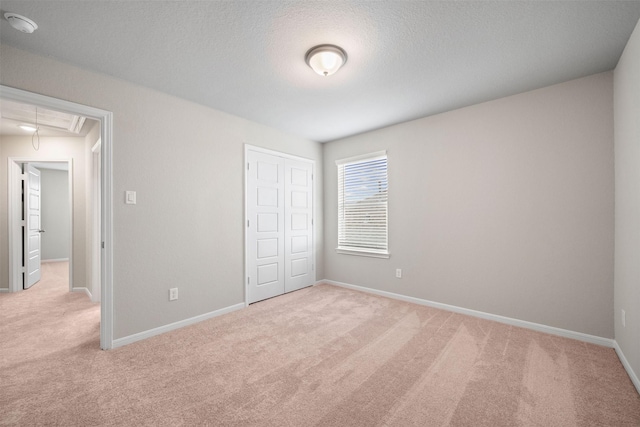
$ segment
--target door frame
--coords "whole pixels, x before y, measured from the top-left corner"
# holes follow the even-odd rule
[[[0,84],[0,99],[8,100],[83,116],[100,122],[100,136],[102,144],[101,163],[101,230],[102,242],[100,275],[101,279],[100,326],[100,348],[110,350],[113,346],[113,208],[112,204],[113,194],[112,160],[113,142],[113,113],[108,111],[27,91],[6,86]],[[10,182],[12,173],[8,170]]]
[[[92,296],[91,298],[93,302],[101,302],[100,261],[100,253],[101,207],[101,198],[95,196],[101,194],[101,169],[100,171],[102,141],[99,137],[97,141],[91,149],[91,161],[90,194],[90,210],[91,232],[90,242],[91,246],[91,282]]]
[[[245,307],[249,306],[248,298],[249,290],[249,263],[248,238],[247,225],[249,220],[248,209],[248,152],[253,151],[293,160],[308,162],[312,164],[312,175],[313,179],[312,188],[312,236],[313,242],[312,246],[313,272],[313,282],[315,283],[317,279],[316,241],[316,224],[315,220],[316,198],[316,183],[315,179],[316,169],[316,164],[315,160],[252,145],[244,143],[244,148],[244,209],[244,220],[243,224],[244,240],[244,301]]]
[[[23,290],[23,279],[21,279],[22,267],[22,253],[24,249],[24,244],[22,238],[22,212],[24,208],[21,194],[18,190],[23,172],[22,163],[67,163],[68,180],[70,224],[69,242],[69,291],[83,291],[83,289],[73,289],[73,225],[74,221],[73,204],[73,160],[65,158],[61,159],[49,158],[15,157],[8,157],[8,207],[7,218],[8,226],[9,256],[9,292],[18,292]]]

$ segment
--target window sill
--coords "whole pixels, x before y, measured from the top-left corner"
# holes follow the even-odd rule
[[[387,259],[390,258],[390,254],[387,252],[374,252],[362,250],[357,250],[340,248],[336,248],[336,253],[350,255],[379,258]]]

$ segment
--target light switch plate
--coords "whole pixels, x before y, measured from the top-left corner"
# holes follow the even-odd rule
[[[134,191],[126,191],[125,194],[125,203],[128,204],[136,204],[136,192]]]

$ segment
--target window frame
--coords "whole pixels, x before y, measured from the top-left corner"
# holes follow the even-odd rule
[[[386,150],[357,156],[341,159],[335,161],[337,169],[337,220],[337,242],[336,253],[350,255],[380,258],[390,258],[389,245],[389,221],[388,196],[389,182],[388,159]],[[344,169],[340,169],[350,165],[377,161],[385,159],[386,196],[384,201],[385,205],[385,229],[384,240],[385,248],[381,249],[344,245],[340,246],[340,237],[343,232],[344,223],[341,219],[344,215],[344,200],[341,200],[341,194],[344,199],[344,187],[341,192],[340,186],[344,184]]]

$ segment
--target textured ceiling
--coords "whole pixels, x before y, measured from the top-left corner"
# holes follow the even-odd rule
[[[0,42],[146,86],[317,141],[326,141],[612,69],[640,17],[640,1],[475,1],[471,2],[281,1],[1,1],[0,8],[32,18],[40,28],[30,35],[13,30],[4,19],[0,24]],[[345,48],[349,57],[346,66],[333,76],[323,77],[314,73],[304,62],[304,53],[312,46],[328,42]]]

